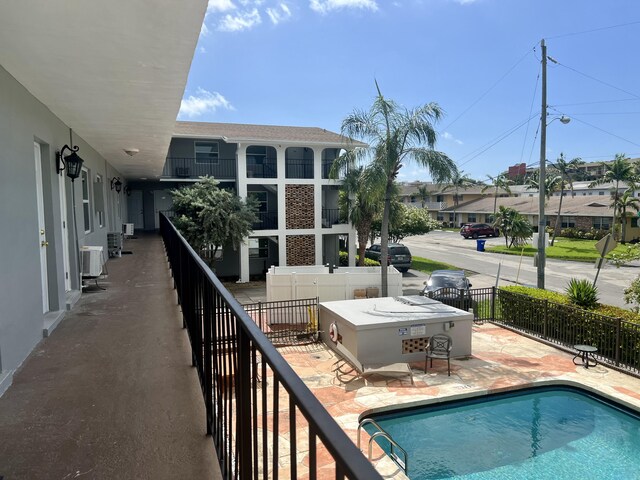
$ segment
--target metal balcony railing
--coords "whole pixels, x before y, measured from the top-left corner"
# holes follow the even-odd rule
[[[212,437],[223,477],[227,479],[294,478],[301,476],[312,479],[320,478],[327,470],[320,470],[319,460],[328,455],[335,464],[335,479],[383,479],[372,466],[259,328],[165,216],[160,215],[160,226],[173,278],[192,350],[192,365],[197,369],[205,404],[207,433]],[[286,448],[289,458],[286,466],[281,466],[280,448]],[[303,428],[308,433],[296,435]]]
[[[269,161],[262,163],[258,163],[247,159],[247,178],[277,178],[277,166],[275,161]]]
[[[211,176],[217,179],[236,179],[236,159],[219,159],[214,163],[198,163],[195,158],[183,157],[167,157],[163,171],[162,178],[194,179],[204,176]]]
[[[285,172],[286,178],[297,179],[310,179],[314,178],[314,173],[313,169],[314,165],[312,160],[307,161],[303,160],[298,160],[294,161],[290,160],[286,160],[285,165]]]
[[[258,221],[253,224],[253,230],[263,230],[278,229],[278,218],[277,211],[268,211],[266,212],[257,212],[256,215],[258,217]]]
[[[322,228],[331,228],[333,225],[346,223],[340,217],[340,213],[339,209],[332,209],[322,208]]]

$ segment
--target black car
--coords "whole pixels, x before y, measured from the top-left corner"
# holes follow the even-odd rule
[[[484,223],[469,223],[462,226],[460,233],[465,239],[472,238],[476,239],[481,236],[491,237],[495,237],[499,235],[499,230],[491,225]]]
[[[407,272],[411,268],[412,258],[410,251],[405,245],[390,243],[388,246],[388,252],[389,264],[394,266],[399,272]],[[365,250],[365,257],[379,262],[381,253],[381,244],[374,244]]]
[[[430,276],[421,294],[439,301],[445,304],[464,310],[468,310],[475,306],[471,296],[470,289],[472,285],[462,270],[435,270]]]

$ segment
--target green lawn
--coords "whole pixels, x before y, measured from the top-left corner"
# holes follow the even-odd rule
[[[413,269],[429,274],[436,270],[461,270],[461,268],[448,264],[431,260],[426,258],[418,257],[414,256],[412,259],[412,269]]]
[[[594,261],[601,256],[595,248],[596,241],[592,240],[561,238],[556,238],[554,246],[547,247],[545,251],[547,258],[576,261],[589,262]],[[515,255],[520,255],[522,251],[521,247],[506,248],[504,245],[487,247],[485,251]],[[536,251],[530,244],[524,247],[523,255],[533,257]],[[618,245],[612,253],[623,253],[626,249],[626,245]]]

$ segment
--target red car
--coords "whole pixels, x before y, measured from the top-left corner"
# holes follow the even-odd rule
[[[499,230],[491,225],[484,223],[472,223],[463,225],[459,233],[466,239],[470,238],[470,237],[475,239],[481,236],[491,237],[495,237],[499,235]]]

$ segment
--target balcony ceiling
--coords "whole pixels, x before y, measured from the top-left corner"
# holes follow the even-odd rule
[[[99,2],[83,0],[21,0],[0,3],[0,65],[65,123],[109,161],[127,179],[159,176],[162,170],[207,5],[207,0],[112,0]],[[133,157],[126,154],[123,149],[139,148],[139,153]]]

